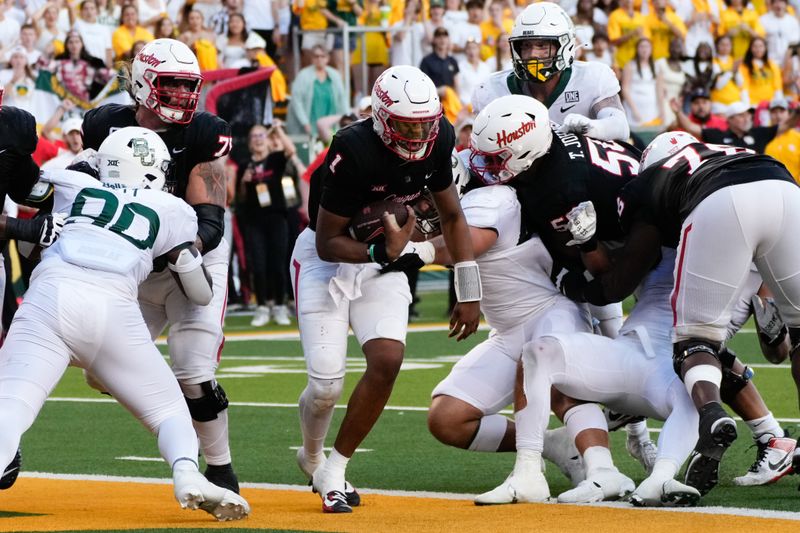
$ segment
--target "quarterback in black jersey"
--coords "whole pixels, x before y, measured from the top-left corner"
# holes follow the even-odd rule
[[[168,147],[174,163],[168,183],[171,192],[191,205],[198,216],[198,233],[195,244],[204,256],[204,263],[213,280],[214,297],[208,306],[198,306],[188,301],[168,271],[154,272],[139,288],[139,299],[143,314],[154,339],[170,324],[168,343],[173,370],[186,397],[208,468],[205,473],[210,481],[238,493],[238,482],[232,468],[228,436],[227,409],[228,401],[224,391],[214,378],[224,340],[221,318],[224,314],[229,254],[227,242],[223,239],[226,186],[224,159],[231,149],[231,135],[229,125],[218,117],[197,110],[202,80],[196,56],[184,43],[170,39],[158,39],[147,44],[134,58],[131,65],[130,92],[136,103],[132,106],[110,104],[87,112],[83,122],[84,147],[97,149],[110,132],[128,126],[140,126],[156,131]]]
[[[418,267],[433,261],[435,251],[431,243],[409,243],[416,219],[409,205],[421,197],[426,187],[432,194],[441,217],[442,232],[455,263],[457,305],[451,317],[451,335],[463,340],[477,329],[480,297],[480,282],[465,218],[452,180],[451,157],[455,139],[452,126],[443,117],[435,85],[418,68],[398,65],[387,70],[377,79],[372,92],[372,116],[343,128],[335,135],[324,163],[312,174],[309,207],[310,225],[299,237],[292,254],[291,269],[301,335],[309,381],[299,400],[303,445],[298,452],[298,464],[323,498],[323,512],[350,512],[359,502],[357,493],[345,480],[346,463],[377,421],[389,397],[402,362],[411,296],[406,276],[400,271],[410,266]],[[336,402],[342,393],[349,326],[353,330],[366,357],[367,369],[352,394],[332,451],[326,461],[322,448]],[[401,228],[393,215],[384,215],[385,241],[373,245],[354,240],[348,233],[349,222],[359,209],[380,199],[406,205],[410,217]]]
[[[723,381],[722,348],[735,305],[754,263],[766,286],[775,296],[775,303],[787,325],[791,343],[792,373],[800,393],[800,270],[800,254],[794,240],[800,225],[795,213],[800,206],[800,191],[785,167],[774,159],[737,147],[701,143],[688,133],[669,132],[656,137],[642,155],[642,172],[620,192],[619,217],[639,253],[643,267],[661,245],[678,248],[671,301],[674,325],[673,362],[700,414],[699,438],[687,468],[686,481],[704,494],[717,484],[720,458],[736,437],[736,425],[721,406],[720,385]],[[617,274],[617,282],[610,284],[595,280],[583,291],[588,299],[601,297],[613,287],[621,287],[626,276],[632,285],[637,274]],[[777,336],[774,342],[782,343],[784,334]]]

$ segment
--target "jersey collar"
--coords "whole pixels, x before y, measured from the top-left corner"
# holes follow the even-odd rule
[[[571,77],[572,72],[572,68],[570,67],[561,72],[559,80],[552,93],[544,103],[545,106],[549,108],[563,92],[567,85]],[[509,90],[511,94],[524,95],[522,83],[512,70],[508,75],[506,82]]]

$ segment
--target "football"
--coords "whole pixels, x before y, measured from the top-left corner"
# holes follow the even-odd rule
[[[369,244],[380,242],[384,239],[384,228],[382,218],[383,213],[387,212],[395,215],[398,225],[402,226],[408,220],[408,213],[405,205],[400,203],[383,200],[369,204],[358,211],[351,219],[349,229],[350,236],[355,240]]]

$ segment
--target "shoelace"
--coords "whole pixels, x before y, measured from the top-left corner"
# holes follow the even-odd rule
[[[332,491],[328,493],[327,498],[330,500],[335,500],[344,504],[347,505],[347,501],[344,492],[340,491]]]
[[[756,459],[749,469],[750,472],[757,473],[759,469],[760,464],[766,460],[766,457],[769,443],[756,442],[748,448],[748,450],[755,446],[758,448],[757,453]]]

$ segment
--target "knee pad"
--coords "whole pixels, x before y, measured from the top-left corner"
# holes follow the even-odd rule
[[[741,373],[736,372],[734,368],[737,357],[735,353],[726,347],[722,347],[718,355],[722,369],[722,379],[720,387],[721,398],[725,403],[729,404],[747,384],[755,373],[746,365]]]
[[[306,390],[304,394],[309,402],[309,406],[316,414],[333,409],[343,390],[344,378],[322,379],[309,376]]]
[[[673,343],[673,367],[676,374],[681,377],[681,369],[684,362],[691,357],[702,354],[707,354],[719,359],[719,345],[710,341],[702,339],[689,339]]]
[[[199,387],[203,395],[197,398],[185,397],[192,419],[198,422],[208,422],[217,419],[219,413],[227,409],[229,403],[225,392],[221,386],[214,381],[207,381],[195,386],[181,384],[185,396],[187,388]]]

